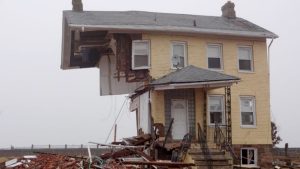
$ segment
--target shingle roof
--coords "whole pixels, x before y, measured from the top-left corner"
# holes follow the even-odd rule
[[[277,35],[269,31],[242,18],[230,19],[224,17],[193,15],[179,14],[161,13],[138,11],[85,11],[81,12],[69,11],[64,11],[64,15],[69,26],[78,27],[84,26],[89,27],[108,29],[121,29],[145,31],[168,31],[188,33],[216,34],[229,35],[243,36],[254,37],[277,38]]]
[[[192,83],[211,82],[238,81],[241,79],[240,78],[233,76],[214,71],[196,67],[192,65],[191,65],[189,66],[188,66],[170,73],[152,82],[151,85],[162,85],[171,84],[188,83]]]

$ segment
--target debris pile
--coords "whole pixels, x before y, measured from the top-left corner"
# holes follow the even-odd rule
[[[87,168],[89,164],[87,159],[85,158],[71,157],[63,155],[56,154],[42,153],[37,154],[39,155],[29,156],[25,156],[21,158],[18,158],[10,160],[6,162],[5,163],[5,168],[18,169],[72,169]]]
[[[274,168],[279,169],[283,169],[287,168],[300,169],[300,162],[299,157],[285,157],[275,156],[275,161],[274,159],[273,164]]]
[[[8,168],[15,169],[100,169],[131,169],[154,168],[180,168],[194,166],[194,163],[184,163],[182,159],[182,154],[186,153],[186,149],[190,147],[190,138],[186,136],[184,137],[183,141],[176,144],[168,145],[166,141],[162,142],[158,141],[158,139],[154,139],[150,134],[141,134],[143,135],[123,139],[123,142],[114,142],[111,144],[105,144],[90,142],[90,144],[95,144],[102,147],[109,147],[110,151],[100,155],[92,155],[89,146],[88,151],[89,157],[69,156],[58,154],[44,153],[38,152],[37,155],[31,156],[25,156],[21,158],[15,159],[6,162],[3,168],[0,163],[0,169],[4,169]],[[158,154],[166,158],[166,154],[171,152],[172,157],[165,159],[159,158]]]

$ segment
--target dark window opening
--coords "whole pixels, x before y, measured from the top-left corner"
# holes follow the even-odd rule
[[[239,60],[239,68],[240,70],[244,70],[251,71],[252,70],[251,61],[252,60]]]
[[[221,69],[221,59],[219,58],[208,58],[208,68],[217,69]]]

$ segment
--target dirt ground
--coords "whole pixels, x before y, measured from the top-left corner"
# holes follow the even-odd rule
[[[0,163],[10,160],[8,158],[4,157],[0,157]]]

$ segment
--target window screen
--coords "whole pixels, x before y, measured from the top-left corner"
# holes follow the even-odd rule
[[[185,65],[185,47],[186,47],[185,43],[173,43],[172,46],[172,68],[183,68]]]
[[[220,45],[208,45],[207,52],[208,64],[208,68],[215,69],[222,69],[222,56],[221,58],[222,54],[222,49]]]
[[[210,118],[209,116],[210,120],[209,118],[210,122],[210,124],[215,124],[215,122],[220,123],[220,124],[223,123],[223,112],[224,114],[223,107],[223,97],[221,96],[209,96],[209,112]]]
[[[253,65],[252,56],[252,48],[250,47],[239,47],[238,50],[239,64],[239,68],[240,70],[251,71],[253,70],[253,66],[252,63]]]
[[[254,106],[255,106],[253,97],[242,97],[241,100],[241,121],[242,125],[255,125],[254,108]]]
[[[132,51],[133,55],[132,60],[133,58],[132,64],[132,68],[135,69],[144,69],[149,68],[150,64],[150,56],[149,42],[147,41],[133,41],[133,45],[132,46],[133,50]]]

